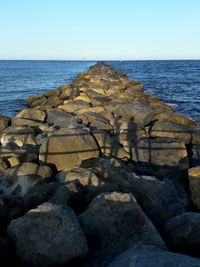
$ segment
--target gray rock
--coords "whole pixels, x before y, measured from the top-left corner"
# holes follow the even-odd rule
[[[86,240],[82,230],[74,213],[70,208],[64,209],[57,205],[49,203],[42,204],[35,209],[31,210],[22,217],[12,221],[8,228],[8,234],[11,239],[16,245],[16,254],[26,263],[35,266],[53,266],[61,264],[65,264],[71,260],[78,257],[83,257],[87,255],[88,249]]]
[[[111,263],[105,266],[112,267],[166,267],[199,267],[200,265],[200,259],[195,258],[187,256],[183,254],[179,254],[170,252],[165,250],[161,250],[161,249],[154,246],[146,246],[136,245],[123,252],[115,257]]]
[[[180,200],[175,187],[172,181],[168,179],[164,179],[162,182],[155,177],[151,176],[137,175],[133,173],[122,172],[121,175],[125,181],[125,178],[130,186],[125,189],[132,191],[142,209],[154,223],[158,224],[162,223],[167,219],[175,216],[184,212],[185,212],[185,207],[181,200]]]
[[[166,222],[164,226],[164,232],[167,240],[170,245],[174,247],[178,247],[187,248],[196,246],[200,247],[200,215],[199,213],[191,212],[187,212],[170,219],[166,221]]]
[[[193,167],[200,166],[200,145],[193,145],[191,148],[191,159],[190,157],[191,161],[191,166]]]
[[[188,170],[189,182],[190,193],[190,197],[194,205],[200,210],[200,166],[196,167],[194,167]]]
[[[114,192],[112,193],[103,193],[96,197],[91,203],[87,210],[80,215],[79,220],[88,240],[92,256],[107,258],[125,249],[131,245],[138,242],[142,242],[145,244],[152,244],[165,249],[165,245],[156,229],[151,222],[143,212],[137,203],[133,195],[131,194],[125,194]]]
[[[63,128],[75,128],[79,126],[81,125],[77,122],[75,116],[70,113],[66,112],[64,112],[60,109],[52,109],[54,110],[50,110],[47,115],[47,121],[50,125],[54,125],[54,127]]]
[[[16,167],[10,168],[0,173],[0,189],[5,195],[12,196],[10,195],[16,196],[23,197],[28,191],[38,180],[50,177],[52,174],[52,172],[50,168],[46,166],[38,166],[37,164],[31,163],[23,163],[23,164]]]

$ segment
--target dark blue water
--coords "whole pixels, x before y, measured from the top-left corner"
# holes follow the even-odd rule
[[[137,79],[142,81],[145,85],[146,91],[173,105],[176,111],[194,119],[198,122],[200,122],[200,61],[121,61],[123,62],[113,61],[108,63],[114,67],[123,71],[127,74],[130,79]],[[88,70],[87,69],[96,62],[94,61],[77,61],[73,62],[67,61],[0,61],[0,114],[9,115],[13,115],[14,114],[25,105],[28,96],[44,92],[48,90],[57,88],[60,84],[68,83],[74,79],[79,72]]]

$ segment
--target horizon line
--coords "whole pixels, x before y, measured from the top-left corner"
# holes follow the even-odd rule
[[[28,59],[19,58],[15,59],[0,59],[0,61],[78,61],[83,61],[87,62],[96,61],[100,62],[105,61],[140,61],[191,61],[195,60],[199,61],[200,59],[200,58],[164,58],[158,59],[152,58],[154,59],[149,58],[139,59],[125,59],[121,58],[117,59],[82,59],[30,59],[32,58]]]

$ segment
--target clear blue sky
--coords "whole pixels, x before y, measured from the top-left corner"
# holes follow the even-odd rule
[[[84,59],[128,59],[200,59],[200,0],[0,0],[0,59]]]

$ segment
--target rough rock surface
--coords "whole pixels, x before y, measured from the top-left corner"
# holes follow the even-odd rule
[[[54,266],[60,265],[83,267],[106,267],[114,255],[123,252],[111,263],[111,266],[160,266],[199,266],[199,259],[190,258],[185,255],[199,256],[199,247],[200,171],[200,128],[194,121],[174,112],[172,107],[146,92],[142,83],[136,80],[129,80],[126,75],[103,63],[97,63],[86,72],[80,73],[70,84],[66,84],[42,94],[29,97],[27,101],[28,107],[21,110],[12,118],[0,115],[0,262],[3,267],[2,259],[14,260],[13,266]],[[4,253],[5,243],[13,241],[19,258],[16,257],[15,248],[11,249],[8,254]],[[165,248],[165,242],[173,252],[178,251],[186,255],[176,254],[159,248]],[[89,246],[89,252],[87,245],[85,235]],[[138,248],[138,243],[144,244]],[[129,251],[121,252],[131,247]],[[6,232],[8,227],[9,237]]]
[[[133,195],[114,192],[112,193],[105,193],[101,194],[93,200],[87,210],[80,215],[79,219],[88,240],[90,248],[93,254],[105,258],[113,255],[127,248],[132,244],[139,242],[146,244],[151,244],[163,248],[165,247],[164,243],[156,229],[151,222],[143,212],[137,203]]]
[[[198,213],[192,212],[188,212],[167,220],[164,226],[164,231],[167,238],[168,243],[174,247],[180,247],[185,248],[192,247],[194,250],[194,246],[198,246],[198,250],[200,246],[200,214]]]
[[[118,255],[111,263],[106,266],[111,267],[164,267],[199,267],[200,265],[200,259],[198,259],[181,254],[169,252],[170,251],[162,250],[154,246],[145,246],[137,245],[139,246],[134,246]]]
[[[40,150],[40,154],[39,158],[41,163],[49,165],[55,166],[58,171],[66,169],[72,169],[76,167],[80,166],[81,162],[86,159],[96,157],[99,155],[99,150],[97,145],[94,139],[90,134],[89,129],[69,129],[63,128],[60,130],[55,132],[55,133],[42,143]]]
[[[10,196],[10,195],[23,197],[27,192],[38,180],[50,177],[52,173],[50,168],[46,166],[40,166],[36,164],[32,163],[23,163],[23,164],[13,168],[10,168],[0,173],[0,190],[6,195]]]
[[[189,180],[191,196],[191,199],[192,201],[199,210],[200,208],[200,165],[199,167],[195,167],[188,170]]]
[[[8,235],[16,245],[17,255],[26,262],[35,266],[52,266],[60,264],[64,264],[77,257],[82,257],[87,255],[88,251],[86,239],[75,215],[71,209],[64,210],[59,206],[50,203],[46,203],[30,211],[22,217],[12,221],[8,228]]]

